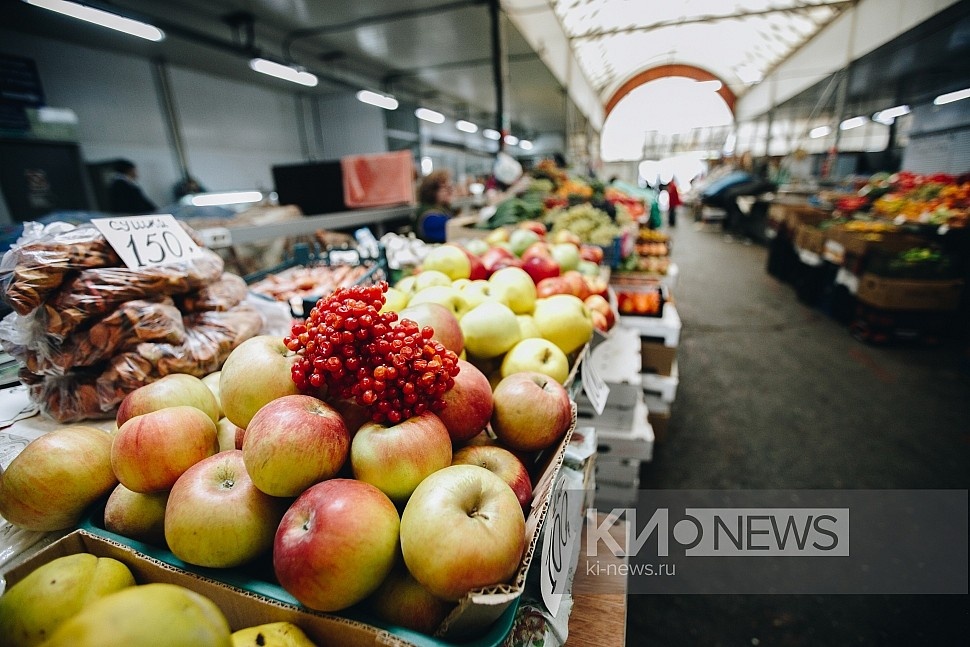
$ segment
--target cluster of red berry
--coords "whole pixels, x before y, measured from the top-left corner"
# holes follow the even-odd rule
[[[302,391],[314,391],[326,386],[329,396],[354,401],[368,410],[373,421],[396,423],[428,410],[439,411],[444,408],[443,394],[454,385],[454,378],[459,372],[457,355],[432,338],[434,331],[429,325],[421,328],[409,318],[398,321],[397,313],[381,311],[388,285],[383,281],[375,285],[342,288],[319,300],[304,323],[295,323],[284,342],[288,349],[301,355],[291,370],[293,381]]]

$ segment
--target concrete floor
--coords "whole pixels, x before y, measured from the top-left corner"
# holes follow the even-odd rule
[[[869,346],[852,339],[846,326],[799,302],[792,288],[766,273],[767,248],[726,239],[717,227],[684,219],[672,230],[674,260],[681,269],[675,296],[683,327],[678,354],[680,381],[666,442],[655,447],[654,460],[641,469],[642,489],[967,489],[970,484],[970,372],[966,342],[950,340],[937,347],[912,345]],[[627,645],[823,645],[965,645],[970,625],[967,596],[821,596],[817,595],[685,596],[630,595]]]

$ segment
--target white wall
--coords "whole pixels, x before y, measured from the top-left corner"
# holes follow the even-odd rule
[[[362,103],[350,92],[341,96],[322,98],[318,101],[323,141],[323,159],[336,159],[346,155],[379,153],[387,150],[386,130],[383,109]]]

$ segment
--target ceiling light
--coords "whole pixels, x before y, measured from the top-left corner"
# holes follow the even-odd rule
[[[195,195],[191,197],[191,204],[194,206],[212,206],[238,204],[260,202],[263,198],[262,192],[257,191],[236,191],[232,192],[210,193]]]
[[[318,85],[318,78],[313,74],[299,69],[262,58],[252,58],[249,63],[250,68],[258,72],[305,86],[312,87]]]
[[[509,145],[513,146],[519,143],[519,138],[513,135],[509,134],[504,137],[504,142]]]
[[[970,97],[970,88],[966,88],[961,90],[937,96],[933,102],[936,105],[942,105],[965,99]]]
[[[815,139],[827,136],[831,133],[831,128],[828,126],[820,126],[812,129],[809,133],[809,138]]]
[[[501,139],[501,134],[497,131],[493,129],[483,129],[482,134],[485,138],[497,141],[497,140]]]
[[[119,15],[64,0],[25,0],[28,4],[49,10],[81,20],[152,41],[162,41],[166,36],[163,31],[149,24],[123,17]]]
[[[425,108],[419,108],[415,110],[415,116],[422,120],[439,125],[445,121],[445,117],[443,114],[433,110]]]
[[[839,129],[844,131],[856,128],[865,125],[869,121],[867,117],[863,116],[857,116],[845,120],[840,123]]]
[[[900,105],[877,112],[872,116],[873,121],[887,125],[889,125],[893,123],[896,117],[902,116],[910,113],[910,107],[907,105]]]
[[[394,97],[367,90],[361,90],[356,93],[356,98],[360,101],[366,104],[375,106],[389,110],[394,110],[399,106],[398,102]]]
[[[432,172],[434,167],[432,158],[426,156],[422,157],[420,163],[422,175],[427,176]]]
[[[520,148],[524,150],[532,150],[533,148],[533,144],[531,141],[527,140],[520,140],[519,145]]]
[[[469,133],[474,133],[478,131],[478,126],[471,122],[464,120],[460,120],[455,123],[457,129],[464,132]]]

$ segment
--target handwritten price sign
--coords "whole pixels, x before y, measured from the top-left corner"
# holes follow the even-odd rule
[[[152,266],[159,266],[188,260],[199,255],[201,249],[170,214],[134,216],[92,219],[92,223],[100,231],[128,268],[135,269]]]

